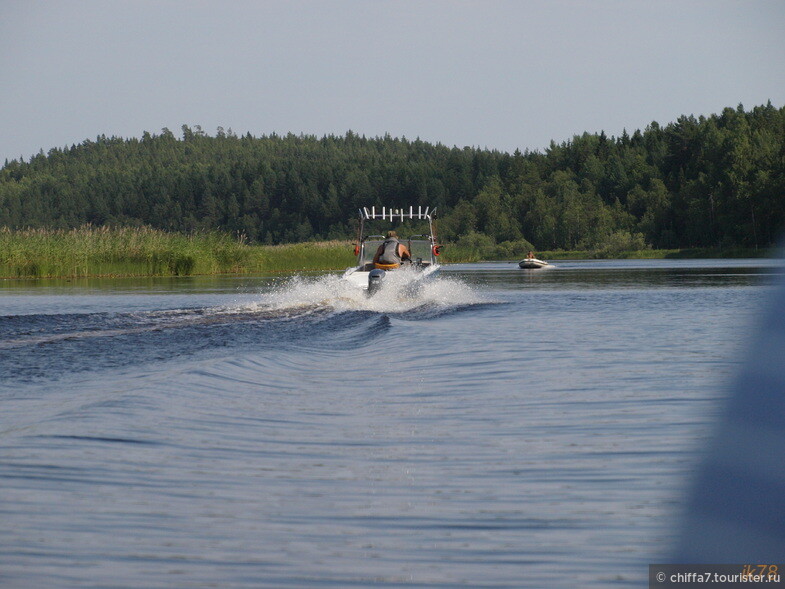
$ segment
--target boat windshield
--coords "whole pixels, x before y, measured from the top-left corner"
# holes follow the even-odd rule
[[[400,239],[401,243],[407,246],[410,252],[412,261],[420,265],[427,265],[433,263],[432,252],[432,242],[425,236],[420,235],[405,239]],[[362,257],[360,261],[360,265],[371,264],[378,248],[384,241],[383,236],[371,236],[363,242]]]
[[[406,242],[410,251],[412,261],[421,265],[433,263],[432,254],[432,245],[430,240],[422,238],[422,236],[416,236],[420,238],[412,238]]]
[[[372,263],[379,246],[383,243],[384,239],[380,237],[377,239],[374,235],[374,237],[367,239],[363,242],[363,247],[361,265]]]

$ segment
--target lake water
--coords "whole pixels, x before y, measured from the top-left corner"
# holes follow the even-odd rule
[[[453,265],[413,299],[383,293],[369,300],[346,289],[335,276],[0,282],[0,585],[7,587],[636,587],[646,584],[647,568],[671,549],[691,472],[747,341],[778,264],[770,260],[664,261],[565,261],[548,270],[525,271],[510,263]]]

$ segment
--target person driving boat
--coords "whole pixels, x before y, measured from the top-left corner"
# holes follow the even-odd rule
[[[398,268],[404,260],[410,260],[411,256],[407,247],[399,242],[396,231],[388,231],[386,239],[378,248],[373,260],[375,268],[384,270],[388,270]]]

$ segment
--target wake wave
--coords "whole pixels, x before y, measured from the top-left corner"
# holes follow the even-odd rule
[[[334,274],[317,278],[295,277],[260,295],[256,301],[216,307],[177,309],[135,312],[8,316],[0,322],[0,380],[17,381],[49,380],[65,374],[136,365],[168,362],[194,356],[206,358],[269,350],[311,351],[320,354],[361,347],[381,337],[391,329],[391,318],[413,321],[428,319],[481,305],[486,302],[466,284],[454,279],[435,278],[413,293],[406,289],[403,281],[390,280],[380,292],[371,297]]]
[[[385,279],[385,285],[380,291],[370,297],[362,290],[335,275],[323,276],[315,279],[296,276],[280,285],[271,292],[263,294],[261,300],[245,308],[251,310],[286,313],[322,310],[339,311],[366,311],[396,315],[436,308],[445,309],[478,304],[486,302],[478,293],[465,283],[454,279],[438,277],[425,282],[413,293],[408,277],[402,274],[389,273]]]

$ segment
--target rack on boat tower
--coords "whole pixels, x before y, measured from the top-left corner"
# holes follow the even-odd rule
[[[432,210],[428,206],[423,210],[423,206],[418,206],[416,212],[413,206],[410,206],[408,212],[403,208],[382,207],[381,211],[377,213],[375,205],[370,208],[364,207],[359,210],[360,218],[364,220],[380,219],[385,220],[389,219],[391,223],[397,220],[403,221],[406,220],[426,220],[431,221],[435,208]]]

